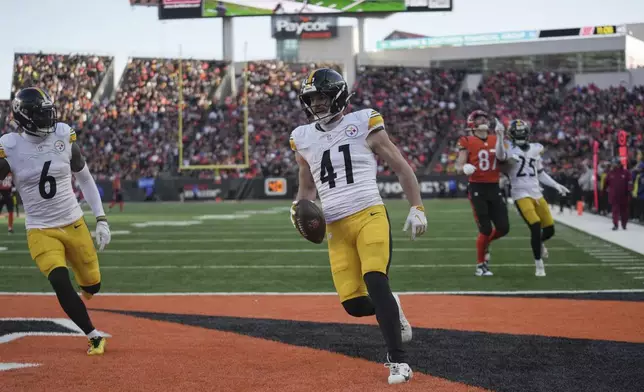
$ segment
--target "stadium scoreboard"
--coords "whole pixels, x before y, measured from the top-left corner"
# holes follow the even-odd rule
[[[269,16],[282,15],[326,15],[350,17],[383,15],[402,12],[451,12],[453,0],[158,0],[159,19],[183,19],[221,17]]]

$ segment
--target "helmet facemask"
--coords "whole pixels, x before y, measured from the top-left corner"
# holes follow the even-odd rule
[[[313,84],[304,84],[299,98],[306,112],[308,117],[323,125],[330,123],[335,117],[343,112],[347,105],[352,94],[348,94],[345,83],[340,84],[330,83],[319,89]]]
[[[51,100],[46,100],[38,105],[34,106],[28,104],[24,104],[19,100],[15,99],[13,103],[13,109],[14,119],[25,131],[28,134],[39,137],[45,137],[54,132],[57,119],[57,111]]]
[[[510,128],[510,137],[515,145],[522,148],[529,144],[529,132],[530,134],[529,128],[525,125],[517,126],[514,124]]]
[[[321,92],[314,91],[308,93],[302,94],[300,98],[308,113],[312,116],[314,120],[323,123],[327,123],[323,120],[329,120],[335,115],[331,112],[332,98]]]
[[[482,132],[488,132],[490,128],[490,123],[487,117],[483,115],[479,115],[474,118],[474,122],[475,126],[472,129],[473,132],[479,131]]]

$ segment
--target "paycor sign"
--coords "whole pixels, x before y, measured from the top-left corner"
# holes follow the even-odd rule
[[[299,40],[312,39],[329,39],[337,36],[338,17],[316,16],[290,15],[272,16],[272,37],[279,40],[295,39]]]

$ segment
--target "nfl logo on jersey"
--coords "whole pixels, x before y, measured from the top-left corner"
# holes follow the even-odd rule
[[[354,125],[350,125],[346,128],[345,129],[345,133],[348,137],[352,137],[351,138],[356,136],[358,132],[358,128]]]

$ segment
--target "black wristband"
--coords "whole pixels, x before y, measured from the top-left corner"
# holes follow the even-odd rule
[[[96,222],[107,222],[107,218],[104,216],[100,216],[96,218]]]

